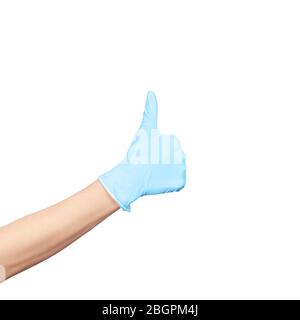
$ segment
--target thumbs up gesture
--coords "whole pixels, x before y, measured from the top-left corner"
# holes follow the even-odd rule
[[[156,98],[154,93],[150,91],[147,96],[144,113],[140,127],[124,159],[118,165],[108,172],[102,175],[98,178],[104,187],[120,206],[124,211],[130,211],[130,207],[131,203],[143,196],[179,191],[185,186],[186,178],[185,156],[180,146],[179,140],[173,135],[169,136],[160,134],[157,128],[158,107]]]

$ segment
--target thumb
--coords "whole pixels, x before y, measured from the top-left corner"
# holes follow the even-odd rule
[[[140,129],[156,129],[157,127],[157,121],[158,107],[156,97],[153,91],[148,91],[145,105],[145,109],[143,114],[143,118],[141,124]]]

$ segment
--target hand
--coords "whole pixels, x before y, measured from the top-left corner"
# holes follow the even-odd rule
[[[166,136],[159,133],[157,129],[157,119],[158,109],[157,102],[154,92],[148,92],[142,121],[139,129],[123,161],[111,170],[98,178],[104,187],[120,206],[124,211],[130,211],[130,204],[137,199],[145,195],[150,195],[170,192],[179,191],[185,186],[186,180],[186,174],[185,157],[180,145],[179,140],[173,135]]]

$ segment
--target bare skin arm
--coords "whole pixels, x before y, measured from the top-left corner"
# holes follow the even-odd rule
[[[98,181],[96,181],[81,191],[66,199],[50,207],[24,217],[10,224],[0,228],[0,282],[48,258],[61,250],[70,244],[97,225],[114,212],[119,209],[119,205],[112,198]]]

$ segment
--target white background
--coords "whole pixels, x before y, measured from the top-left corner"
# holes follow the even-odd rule
[[[67,1],[0,1],[0,225],[54,203],[83,188],[122,159],[140,122],[147,90],[155,90],[159,104],[159,128],[165,134],[174,133],[179,137],[187,157],[187,185],[183,192],[140,199],[133,206],[130,214],[119,211],[80,240],[49,260],[1,284],[0,298],[93,298],[97,299],[124,298],[204,298],[300,298],[300,200],[300,154],[299,150],[300,122],[300,6],[299,1]]]

